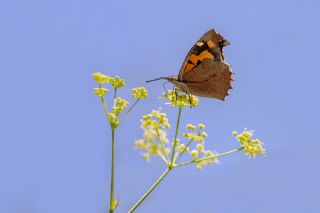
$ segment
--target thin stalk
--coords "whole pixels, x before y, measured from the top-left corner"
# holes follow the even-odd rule
[[[177,144],[178,128],[179,130],[180,120],[181,115],[182,107],[179,107],[178,115],[177,120],[175,132],[174,142],[173,147],[171,159],[171,164],[173,165],[174,162],[175,150]]]
[[[197,163],[205,160],[209,160],[217,158],[231,154],[239,151],[245,148],[243,147],[239,147],[241,148],[236,149],[226,152],[212,156],[199,159],[194,160],[187,162],[176,165],[175,167],[179,167],[194,163]]]
[[[111,157],[111,170],[110,187],[110,194],[109,209],[109,213],[113,213],[114,211],[115,206],[113,205],[114,199],[114,185],[115,187],[114,180],[114,173],[115,155],[115,128],[114,128],[111,126],[112,137]],[[114,88],[114,101],[113,105],[114,107],[116,106],[117,88]],[[111,125],[111,122],[110,124]]]
[[[179,158],[184,154],[187,149],[191,144],[193,141],[191,138],[181,153],[179,153],[179,154],[175,160],[175,162],[178,161]]]
[[[123,123],[122,122],[128,115],[136,105],[141,99],[137,99],[134,103],[128,110],[125,114],[121,119],[119,122],[119,123]]]
[[[114,198],[114,143],[114,129],[111,128],[112,132],[112,149],[111,166],[111,170],[110,187],[110,196],[109,209],[109,213],[113,213],[114,209],[112,207],[113,202]],[[103,96],[101,96],[100,99],[101,101],[108,120],[111,127],[111,124],[109,118],[109,112],[105,102],[105,100]],[[98,86],[101,87],[101,85]]]
[[[167,168],[157,180],[148,190],[138,201],[129,211],[128,213],[131,213],[135,211],[139,206],[148,196],[157,186],[165,177],[171,170],[172,169]]]
[[[100,99],[102,103],[104,110],[105,114],[106,112],[107,118],[108,116],[109,111],[108,110],[103,96],[101,96]]]
[[[114,101],[116,98],[117,92],[117,88],[114,88]],[[114,103],[115,105],[115,102]]]
[[[114,153],[115,145],[115,131],[116,130],[112,129],[112,148],[111,165],[111,170],[110,187],[110,196],[109,209],[109,213],[113,213],[114,209],[113,205],[114,197],[114,167],[115,151]]]
[[[109,122],[109,117],[108,116],[109,112],[105,102],[104,96],[101,96],[100,99],[102,103],[104,109],[104,113],[105,112],[108,119]],[[98,84],[99,88],[102,88],[101,84]]]
[[[158,135],[159,142],[161,146],[161,152],[162,150],[164,157],[165,155],[166,163],[169,163],[168,155],[166,154],[165,147],[162,141],[161,140],[160,135],[158,129],[156,129],[157,137]]]

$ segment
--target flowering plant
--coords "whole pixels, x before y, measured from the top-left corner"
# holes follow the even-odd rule
[[[167,166],[166,170],[162,174],[149,189],[135,204],[129,211],[129,213],[134,212],[167,175],[170,172],[176,168],[191,164],[194,164],[197,169],[203,169],[204,167],[217,162],[219,158],[242,150],[247,156],[255,158],[257,154],[264,155],[265,151],[263,144],[259,139],[253,139],[254,132],[246,129],[240,133],[233,131],[232,134],[239,143],[237,148],[227,152],[219,153],[213,150],[206,149],[205,144],[208,135],[204,130],[206,125],[202,124],[194,125],[188,124],[180,140],[179,135],[181,115],[184,107],[195,107],[199,105],[198,97],[175,90],[169,90],[161,96],[171,106],[178,109],[178,113],[174,131],[174,139],[168,140],[167,133],[171,128],[167,115],[159,110],[153,110],[148,114],[144,115],[141,119],[141,127],[143,130],[143,138],[139,139],[135,141],[135,148],[142,150],[141,155],[145,160],[150,161],[152,156],[159,156]],[[98,72],[91,75],[98,84],[98,88],[94,88],[94,92],[100,99],[112,132],[111,139],[112,161],[111,169],[110,190],[109,213],[113,213],[120,202],[114,198],[114,161],[115,131],[122,121],[131,111],[140,100],[147,98],[148,92],[145,88],[141,87],[132,89],[133,96],[136,100],[124,114],[123,112],[129,105],[128,101],[117,96],[117,90],[126,85],[123,79],[117,76],[113,78]],[[110,91],[104,87],[107,83],[113,87],[114,93],[114,98],[112,110],[110,112],[103,97]],[[188,155],[190,160],[180,162],[183,155]]]

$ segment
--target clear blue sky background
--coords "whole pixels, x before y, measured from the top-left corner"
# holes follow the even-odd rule
[[[119,212],[126,212],[164,170],[166,166],[157,158],[147,164],[133,148],[134,141],[142,136],[139,122],[140,116],[161,106],[168,115],[173,126],[177,112],[157,98],[163,90],[161,81],[146,85],[144,80],[177,73],[188,50],[203,33],[212,28],[223,34],[232,44],[224,49],[226,60],[232,65],[235,75],[234,88],[226,102],[203,98],[199,107],[185,110],[182,116],[182,124],[204,122],[208,133],[207,147],[221,152],[236,148],[237,144],[230,134],[234,129],[240,131],[245,127],[255,130],[257,136],[264,141],[268,156],[249,161],[242,152],[220,159],[221,164],[208,167],[199,172],[192,166],[182,168],[169,175],[160,186],[137,211],[145,213],[201,212],[232,213],[237,212],[264,213],[303,212],[314,213],[320,211],[319,130],[319,88],[319,73],[320,3],[314,0],[294,1],[259,1],[255,0],[233,1],[114,1],[12,0],[0,2],[0,213],[103,213],[107,210],[110,155],[110,135],[100,102],[91,90],[96,86],[90,76],[92,72],[99,71],[125,78],[128,86],[120,91],[120,95],[131,100],[130,89],[137,86],[147,86],[151,97],[138,106],[117,132],[116,195],[120,200]]]

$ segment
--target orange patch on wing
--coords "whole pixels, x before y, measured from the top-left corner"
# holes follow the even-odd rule
[[[206,58],[213,59],[214,59],[214,56],[207,50],[205,50],[199,54],[198,59],[201,61]]]
[[[198,61],[201,61],[205,59],[205,58],[214,59],[214,56],[207,50],[203,50],[205,51],[201,52],[198,56],[194,54],[191,54],[189,58],[188,57],[188,61],[191,61],[187,63],[184,69],[184,73],[186,73],[190,71],[197,65]]]
[[[213,41],[209,40],[208,42],[207,40],[207,44],[209,48],[212,48],[216,46],[215,42],[214,44]]]
[[[184,73],[186,73],[192,70],[192,68],[196,65],[189,63],[187,63],[184,70]]]
[[[198,60],[198,56],[194,54],[191,54],[188,60],[192,62],[194,64],[196,64]]]

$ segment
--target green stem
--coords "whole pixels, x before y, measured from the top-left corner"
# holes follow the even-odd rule
[[[114,88],[114,101],[116,98],[117,92],[117,88]],[[114,102],[114,107],[115,105],[115,100]]]
[[[175,167],[179,167],[194,163],[197,163],[205,160],[209,160],[217,158],[231,154],[239,151],[245,148],[243,147],[239,147],[241,148],[236,149],[226,152],[212,156],[199,159],[194,160],[187,162],[176,165]]]
[[[109,115],[108,117],[109,112],[105,102],[104,96],[101,96],[100,99],[102,103],[104,109],[104,113],[105,112],[108,119],[109,122]],[[99,88],[102,88],[101,84],[98,84]]]
[[[141,99],[137,99],[134,103],[125,114],[119,122],[119,123],[123,123],[122,122],[128,115],[136,105]]]
[[[185,152],[191,144],[193,141],[191,138],[181,153],[180,152],[178,156],[175,160],[176,163],[178,160],[179,158],[180,160],[180,158]]]
[[[159,142],[161,146],[161,149],[165,158],[167,165],[169,162],[168,155],[166,154],[165,147],[162,141],[161,140],[160,135],[158,129],[156,129],[157,137],[158,135]]]
[[[180,123],[180,119],[181,115],[182,107],[179,107],[178,116],[176,125],[175,134],[173,147],[171,159],[171,163],[173,166],[174,160],[175,150],[177,143],[177,141],[178,131]]]
[[[109,213],[113,213],[115,208],[114,203],[114,173],[115,155],[115,128],[113,128],[111,124],[110,122],[112,134],[112,139],[111,156],[111,170],[110,187],[110,194],[109,209]],[[113,106],[115,107],[116,106],[117,88],[114,88],[114,102]]]
[[[103,96],[101,96],[100,99],[102,103],[104,110],[105,114],[106,112],[107,118],[108,116],[109,111],[108,110]]]
[[[114,161],[115,157],[114,159],[115,151],[114,153],[115,145],[115,131],[116,130],[112,129],[112,148],[111,165],[111,169],[110,192],[110,201],[109,205],[110,205],[109,209],[109,213],[113,213],[114,209],[113,205],[114,197]]]
[[[129,211],[128,213],[131,213],[135,211],[136,209],[148,196],[157,186],[165,177],[171,170],[172,169],[167,168],[157,180],[149,189],[138,201]]]

